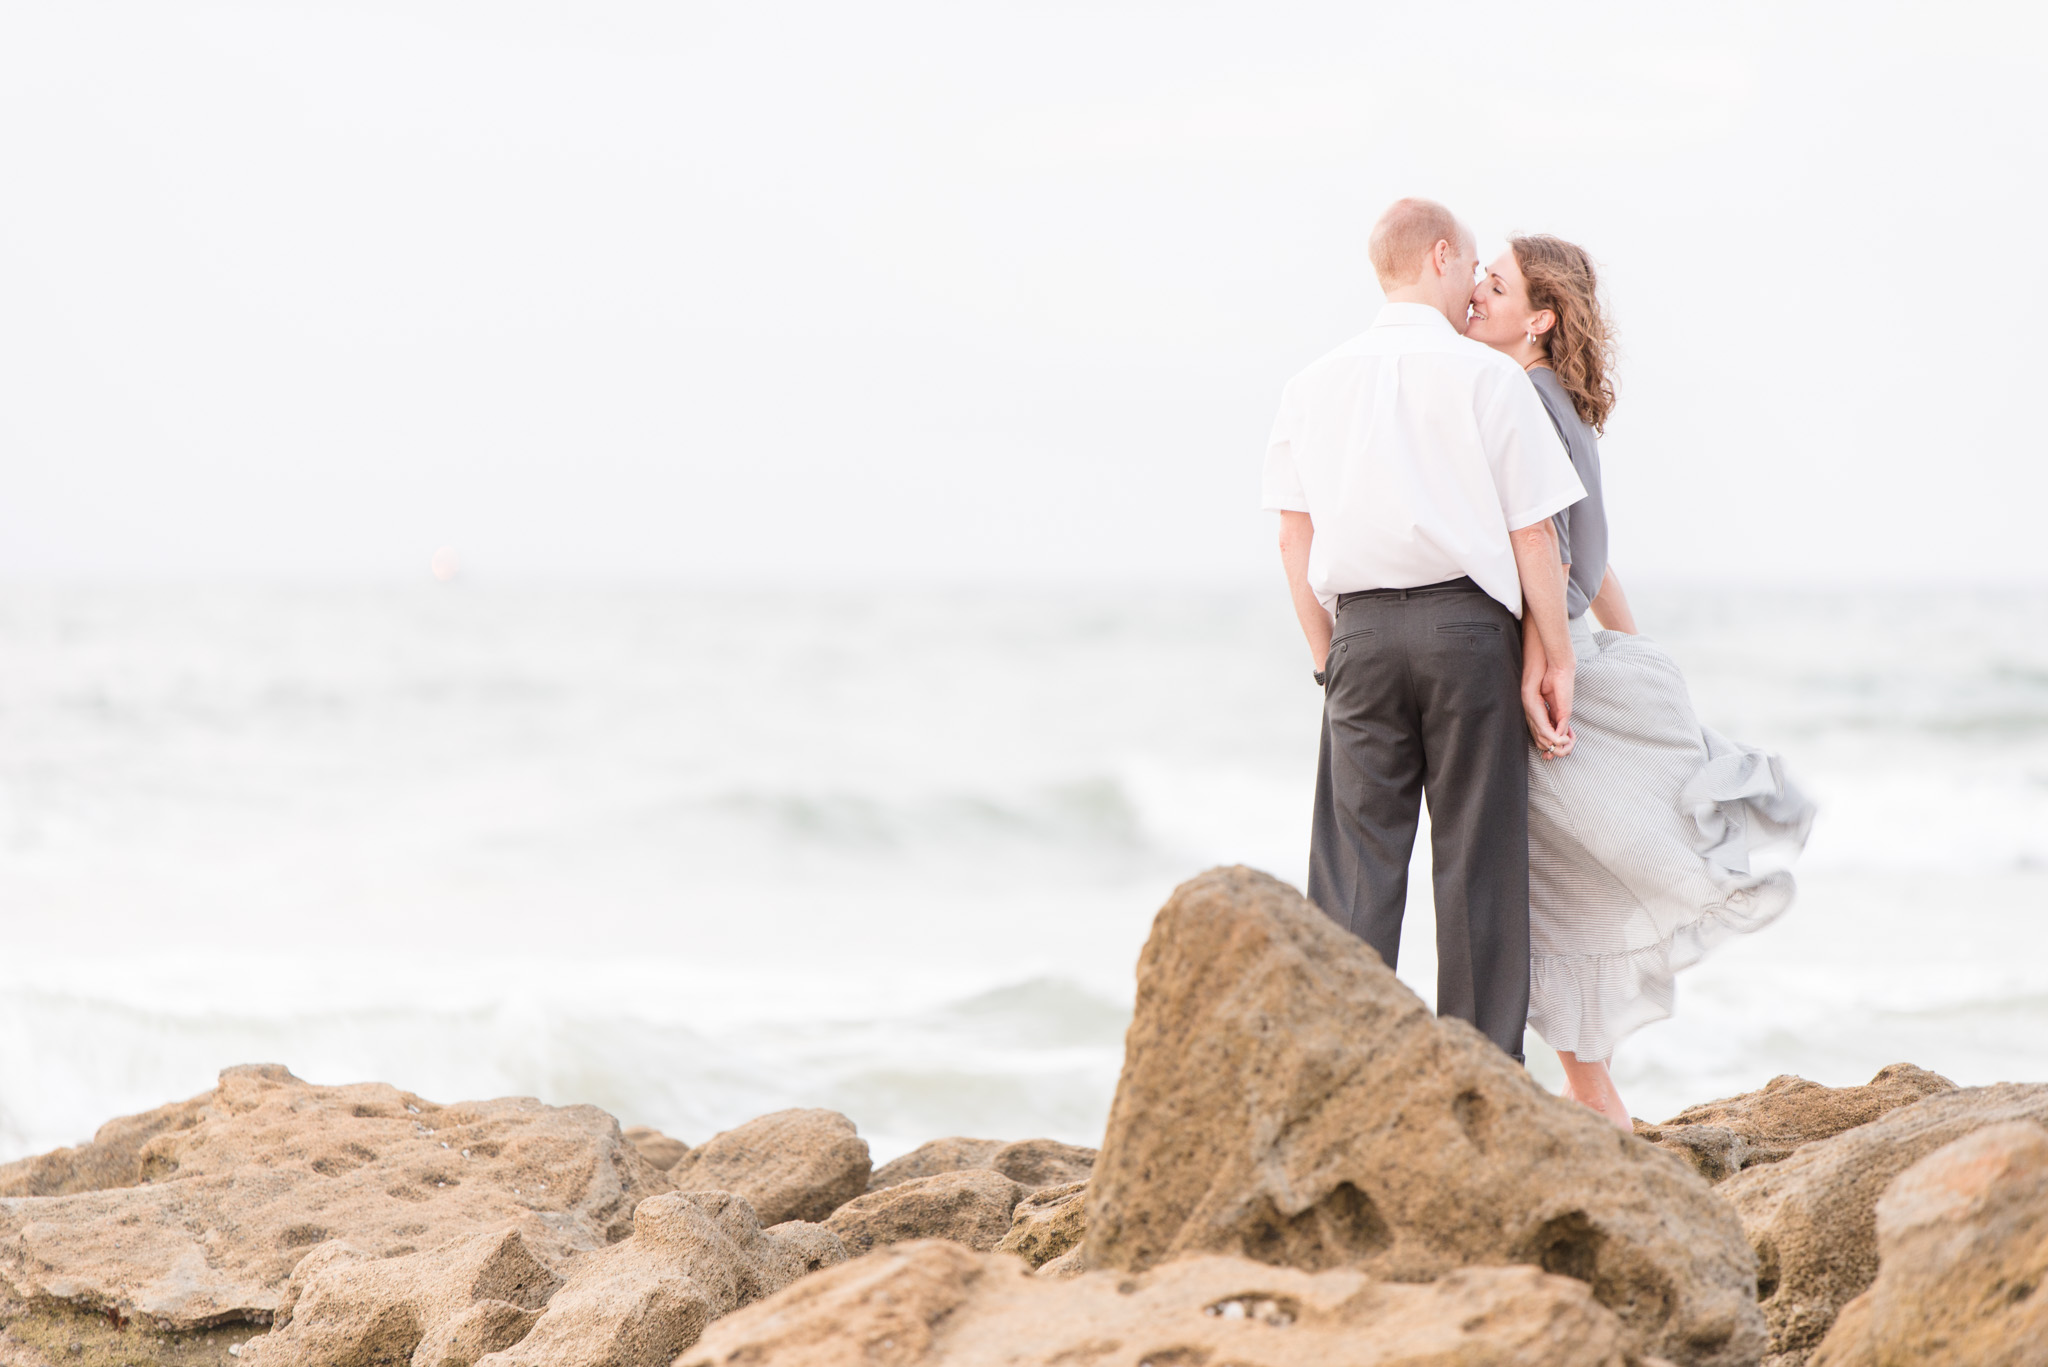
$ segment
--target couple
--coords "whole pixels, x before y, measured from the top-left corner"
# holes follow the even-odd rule
[[[1387,301],[1370,329],[1310,366],[1287,385],[1264,462],[1263,506],[1281,512],[1281,560],[1325,697],[1308,896],[1395,965],[1420,798],[1431,811],[1440,1013],[1465,1019],[1519,1060],[1526,1021],[1559,1053],[1571,1096],[1627,1130],[1632,1124],[1606,1066],[1620,1038],[1672,1012],[1673,977],[1729,934],[1759,929],[1790,905],[1791,875],[1753,870],[1750,855],[1766,845],[1803,845],[1813,812],[1772,757],[1701,727],[1671,657],[1639,635],[1621,585],[1609,567],[1596,437],[1614,403],[1609,338],[1588,254],[1554,237],[1522,237],[1481,273],[1473,234],[1440,204],[1406,198],[1374,226],[1369,253]]]

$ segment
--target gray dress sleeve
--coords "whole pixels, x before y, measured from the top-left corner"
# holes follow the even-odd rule
[[[1536,367],[1528,373],[1586,491],[1586,497],[1554,516],[1562,553],[1570,565],[1567,586],[1567,611],[1575,619],[1586,611],[1604,579],[1607,560],[1607,531],[1596,433],[1579,416],[1563,386],[1548,367]]]

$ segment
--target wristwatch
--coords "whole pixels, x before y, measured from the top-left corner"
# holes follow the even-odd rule
[[[1316,670],[1313,674],[1315,684],[1320,687],[1325,686],[1326,682],[1326,670]]]

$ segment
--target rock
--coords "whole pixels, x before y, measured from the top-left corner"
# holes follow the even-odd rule
[[[982,1252],[993,1249],[1011,1229],[1012,1214],[1025,1192],[1019,1184],[993,1170],[970,1168],[924,1177],[861,1196],[841,1207],[824,1223],[843,1240],[850,1254],[859,1255],[878,1245],[934,1237],[954,1240]]]
[[[1816,1367],[1883,1367],[1896,1362],[1928,1367],[2035,1367],[2048,1358],[2048,1157],[2048,1131],[2031,1122],[2010,1122],[1982,1129],[1921,1159],[1890,1184],[1875,1210],[1880,1269],[1872,1287],[1846,1306],[1810,1361]]]
[[[845,1115],[825,1109],[790,1109],[766,1115],[719,1134],[683,1157],[669,1173],[675,1189],[685,1191],[729,1191],[744,1197],[767,1225],[790,1220],[823,1221],[832,1211],[866,1191],[871,1169],[868,1146]]]
[[[1702,1124],[1665,1129],[1634,1119],[1633,1130],[1636,1136],[1678,1155],[1710,1183],[1718,1183],[1740,1171],[1750,1156],[1749,1144],[1740,1133],[1724,1127]]]
[[[214,1091],[173,1103],[140,1114],[114,1119],[101,1126],[90,1143],[54,1151],[0,1165],[0,1197],[49,1196],[136,1186],[142,1181],[140,1158],[143,1147],[161,1134],[189,1129],[213,1115]],[[252,1065],[285,1073],[279,1065]]]
[[[1079,1247],[1085,1230],[1086,1182],[1076,1182],[1027,1194],[1016,1206],[1009,1231],[995,1246],[996,1251],[1019,1255],[1035,1270]]]
[[[875,1170],[866,1187],[869,1193],[938,1173],[980,1168],[1002,1173],[1029,1191],[1086,1180],[1092,1170],[1097,1150],[1043,1138],[1009,1142],[954,1137],[933,1140]]]
[[[690,1150],[688,1145],[648,1126],[632,1126],[623,1131],[624,1137],[655,1167],[663,1171],[670,1171]]]
[[[866,1187],[869,1192],[940,1173],[989,1166],[988,1160],[1006,1146],[1005,1141],[952,1137],[933,1140],[875,1169]]]
[[[484,1231],[516,1230],[536,1257],[549,1266],[627,1235],[639,1200],[667,1188],[666,1180],[623,1139],[612,1117],[591,1106],[550,1107],[528,1098],[441,1106],[383,1084],[316,1087],[269,1066],[227,1069],[208,1103],[210,1115],[188,1128],[161,1130],[139,1150],[142,1186],[0,1200],[0,1277],[23,1301],[66,1305],[171,1332],[238,1322],[269,1323],[295,1265],[314,1247],[340,1238],[370,1257],[398,1257]]]
[[[117,1323],[108,1314],[89,1312],[50,1301],[22,1302],[0,1287],[0,1367],[187,1367],[214,1367],[239,1361],[233,1354],[252,1335],[251,1325],[240,1323],[184,1334],[166,1334],[144,1322],[130,1319]]]
[[[1614,1130],[1588,1109],[1545,1093],[1518,1065],[1463,1022],[1436,1019],[1363,942],[1343,931],[1287,885],[1239,867],[1212,871],[1181,886],[1159,914],[1139,962],[1136,1007],[1104,1145],[1090,1181],[1083,1265],[1136,1271],[1199,1252],[1221,1252],[1311,1271],[1350,1266],[1392,1282],[1429,1282],[1471,1265],[1529,1263],[1582,1280],[1625,1325],[1625,1346],[1696,1367],[1748,1367],[1764,1346],[1751,1254],[1730,1209],[1680,1159]]]
[[[992,1156],[986,1166],[1010,1178],[1029,1191],[1087,1181],[1092,1172],[1098,1150],[1041,1138],[1020,1141],[1003,1147]]]
[[[1883,1067],[1868,1085],[1832,1088],[1790,1075],[1776,1076],[1760,1091],[1694,1106],[1655,1127],[1636,1122],[1637,1136],[1681,1154],[1711,1182],[1719,1182],[1748,1167],[1780,1161],[1803,1145],[1828,1138],[1931,1095],[1957,1090],[1949,1079],[1905,1062]]]
[[[1577,1281],[1528,1267],[1465,1269],[1423,1286],[1378,1282],[1357,1271],[1302,1272],[1232,1257],[1210,1256],[1177,1261],[1138,1275],[1099,1271],[1061,1282],[1032,1277],[1012,1258],[977,1254],[946,1240],[897,1244],[811,1278],[718,1323],[674,1367],[1119,1367],[1194,1367],[1207,1363],[1252,1367],[1621,1367],[1628,1361],[1621,1323]]]
[[[516,1231],[470,1235],[430,1251],[392,1258],[367,1260],[343,1242],[331,1242],[309,1253],[293,1273],[272,1331],[243,1345],[242,1361],[255,1367],[371,1367],[375,1364],[409,1362],[416,1367],[469,1367],[480,1357],[524,1338],[561,1281],[533,1256]]]
[[[1065,1253],[1039,1266],[1034,1275],[1048,1279],[1065,1279],[1081,1275],[1085,1270],[1082,1261],[1082,1248],[1078,1245]]]
[[[1756,1252],[1759,1296],[1770,1334],[1769,1367],[1799,1367],[1827,1333],[1842,1307],[1870,1287],[1878,1271],[1876,1205],[1888,1185],[1908,1167],[1942,1147],[1979,1130],[2011,1121],[2048,1122],[2048,1084],[2004,1084],[1935,1094],[1829,1139],[1807,1144],[1782,1161],[1745,1170],[1715,1189],[1735,1208]]]
[[[846,1254],[835,1237],[815,1225],[794,1223],[763,1231],[746,1200],[725,1192],[662,1195],[643,1202],[635,1215],[633,1237],[617,1245],[578,1257],[568,1282],[554,1296],[529,1335],[514,1346],[477,1360],[477,1367],[661,1367],[695,1342],[709,1321],[783,1287],[810,1271],[843,1261]]]

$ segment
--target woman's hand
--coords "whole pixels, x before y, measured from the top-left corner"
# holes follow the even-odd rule
[[[1576,661],[1567,662],[1561,670],[1552,668],[1533,621],[1524,616],[1524,665],[1521,691],[1526,721],[1532,738],[1546,759],[1555,759],[1570,753],[1575,739],[1568,725],[1561,730],[1554,725],[1557,717],[1570,715]]]

